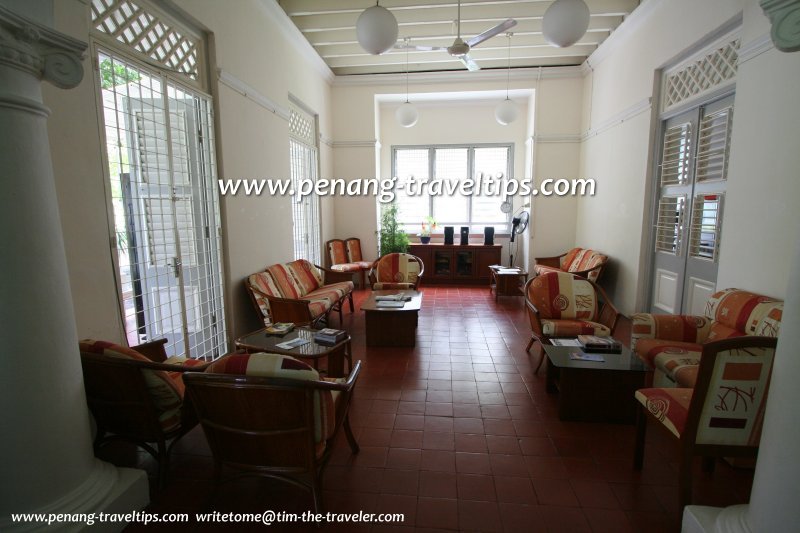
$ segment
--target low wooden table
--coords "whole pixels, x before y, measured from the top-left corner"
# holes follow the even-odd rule
[[[500,295],[511,296],[516,296],[523,295],[523,289],[528,277],[528,273],[520,269],[513,272],[503,272],[502,267],[490,266],[490,293],[494,288],[496,302]]]
[[[546,377],[546,389],[548,393],[558,393],[559,419],[564,420],[624,423],[633,423],[636,417],[637,403],[634,398],[635,391],[644,386],[648,368],[628,348],[623,347],[621,353],[603,353],[604,362],[596,362],[570,359],[569,354],[574,351],[580,351],[580,347],[544,345],[545,356],[547,360]]]
[[[316,370],[320,358],[328,357],[327,372],[328,377],[344,377],[344,359],[350,356],[350,345],[351,339],[349,335],[341,342],[333,346],[322,345],[314,342],[314,335],[317,331],[308,327],[295,327],[292,331],[282,336],[269,334],[261,329],[243,336],[235,340],[235,344],[238,349],[243,349],[249,353],[262,352],[274,353],[291,356],[300,359],[311,359]],[[299,337],[306,339],[310,342],[302,346],[288,350],[276,347],[277,344],[292,340]]]
[[[365,312],[366,326],[366,346],[396,346],[411,347],[415,346],[417,321],[422,299],[422,292],[410,290],[379,290],[372,292],[368,298],[361,304],[361,310]],[[400,293],[411,296],[411,300],[404,303],[403,308],[381,308],[377,306],[376,296],[397,294]]]

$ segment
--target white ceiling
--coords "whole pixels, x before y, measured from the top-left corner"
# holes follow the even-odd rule
[[[464,39],[478,34],[509,18],[514,18],[518,23],[511,31],[511,66],[517,67],[580,65],[639,4],[640,0],[585,0],[591,12],[589,28],[585,36],[572,47],[556,48],[546,42],[541,34],[542,17],[553,0],[463,0],[461,8],[461,34]],[[375,4],[375,0],[276,0],[280,6],[336,75],[391,73],[406,72],[406,50],[392,50],[380,56],[370,55],[359,46],[355,35],[355,24],[361,12]],[[380,5],[390,10],[399,23],[399,42],[408,37],[412,45],[449,46],[456,37],[457,2],[453,1],[380,0]],[[503,33],[477,46],[469,53],[482,69],[506,68],[508,61],[508,39]],[[423,72],[466,69],[461,62],[444,51],[409,51],[409,70]]]

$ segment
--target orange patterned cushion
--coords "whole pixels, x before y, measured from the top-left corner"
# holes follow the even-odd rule
[[[354,285],[352,281],[348,281],[344,282],[340,282],[326,285],[306,295],[306,298],[313,299],[324,298],[328,298],[331,300],[332,304],[350,294],[354,290]]]
[[[698,353],[702,350],[702,345],[697,343],[674,341],[659,339],[639,339],[634,350],[638,357],[652,368],[656,367],[655,358],[662,354],[669,354],[680,357],[691,352]]]
[[[631,316],[632,324],[632,347],[635,348],[638,342],[643,339],[659,339],[663,341],[674,341],[696,343],[701,343],[705,341],[711,326],[711,321],[705,317],[685,315],[667,315],[643,313],[636,313]]]
[[[356,238],[351,239],[347,239],[345,242],[347,250],[347,261],[352,263],[357,262],[363,261],[363,256],[361,251],[360,240]]]
[[[413,284],[417,281],[420,271],[419,265],[415,259],[411,255],[399,253],[392,253],[384,256],[377,262],[376,269],[376,281],[384,283],[406,283]]]
[[[541,275],[548,272],[561,272],[563,271],[557,268],[544,265],[540,265],[538,264],[534,266],[534,272],[538,275],[536,276]]]
[[[263,353],[253,354],[229,354],[215,361],[206,369],[206,373],[216,373],[291,379],[303,381],[319,381],[320,377],[317,371],[304,362],[286,355]],[[330,391],[315,391],[317,402],[314,407],[315,425],[315,442],[319,444],[324,442],[332,436],[335,428],[335,402]],[[321,454],[319,446],[316,451]]]
[[[286,265],[278,264],[267,267],[266,271],[271,275],[275,285],[279,290],[283,298],[294,299],[300,299],[304,293],[295,280],[292,274]]]
[[[259,272],[249,276],[247,280],[247,285],[261,311],[263,320],[268,324],[270,321],[270,311],[269,302],[266,296],[283,297],[275,284],[271,275],[267,272]]]
[[[566,253],[565,256],[560,259],[560,266],[563,271],[567,271],[569,269],[575,258],[581,251],[581,248],[573,248]]]
[[[340,240],[336,240],[328,242],[328,252],[331,263],[331,265],[336,265],[341,264],[348,263],[346,247],[344,242]]]
[[[322,285],[322,278],[318,269],[308,261],[303,259],[299,259],[286,264],[286,268],[291,274],[294,280],[301,291],[301,297],[317,289]]]
[[[180,425],[180,409],[183,402],[184,386],[180,372],[173,373],[157,370],[142,369],[142,373],[148,391],[159,414],[159,422],[164,433],[177,429]],[[152,362],[150,359],[130,348],[104,341],[98,341],[87,339],[79,342],[79,348],[81,352],[99,354],[109,357],[116,358],[131,359],[146,362]],[[184,358],[172,358],[166,362],[181,366],[188,361]],[[186,364],[185,366],[195,366],[204,362],[198,360],[197,363]]]
[[[538,308],[541,319],[575,319],[593,321],[597,316],[597,309],[598,303],[594,287],[587,280],[576,278],[573,274],[561,272],[550,272],[537,277],[529,284],[528,295],[530,300]]]
[[[634,397],[658,420],[667,427],[669,431],[679,438],[683,432],[687,421],[688,411],[694,389],[686,388],[649,388],[637,390]]]
[[[712,295],[706,304],[705,315],[723,325],[750,335],[777,336],[782,312],[782,302],[771,298],[735,288],[720,291]]]
[[[356,272],[362,270],[361,263],[342,263],[340,264],[336,264],[332,265],[330,269],[334,271],[341,272]]]
[[[559,337],[572,337],[585,334],[600,336],[605,337],[610,336],[610,328],[596,322],[579,320],[541,320],[542,330],[545,335]]]

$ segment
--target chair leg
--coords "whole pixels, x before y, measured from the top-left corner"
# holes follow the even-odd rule
[[[157,460],[158,464],[158,470],[157,477],[159,490],[165,488],[167,472],[169,467],[169,453],[165,441],[159,439],[158,446],[158,456]]]
[[[529,352],[536,340],[536,338],[532,336],[526,348],[526,352],[530,353]]]
[[[351,313],[354,313],[354,308],[353,297],[352,292],[348,294],[347,299],[348,297],[349,306]]]
[[[682,454],[680,466],[679,481],[679,501],[681,512],[682,512],[685,506],[691,504],[692,494],[692,470],[693,456],[685,450],[682,450]]]
[[[643,464],[644,451],[647,422],[647,415],[643,406],[637,410],[635,443],[634,460],[634,470],[642,470]]]
[[[346,415],[343,422],[343,428],[352,452],[357,453],[361,450],[353,434],[349,421],[349,415]]]
[[[315,513],[321,513],[323,508],[322,496],[322,492],[321,473],[312,472],[311,478],[311,490],[314,503],[314,507]],[[318,526],[321,524],[317,524]]]

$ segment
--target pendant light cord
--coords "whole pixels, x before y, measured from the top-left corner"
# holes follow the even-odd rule
[[[510,73],[511,48],[511,38],[513,34],[511,32],[507,33],[508,43],[508,57],[507,80],[507,101],[509,98]]]
[[[405,39],[406,43],[406,98],[406,103],[409,103],[409,48],[410,40],[407,36]]]

